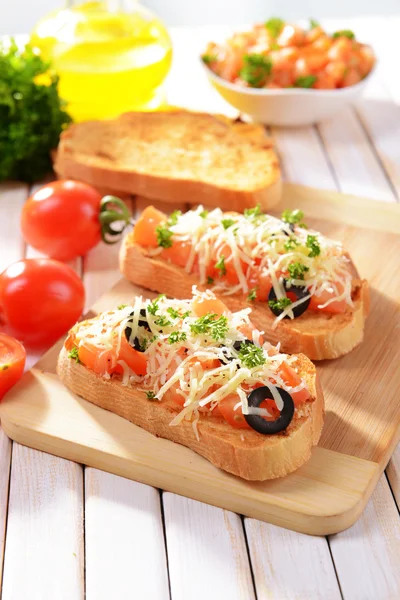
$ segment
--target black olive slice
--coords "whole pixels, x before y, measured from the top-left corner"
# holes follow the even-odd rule
[[[283,281],[285,290],[291,294],[294,294],[296,298],[296,301],[309,296],[309,292],[307,288],[302,286],[297,286],[290,284],[290,280],[286,279]],[[300,317],[307,309],[310,303],[311,298],[309,297],[303,302],[292,309],[295,318]],[[268,297],[268,301],[276,301],[277,299],[273,286],[269,293]],[[283,311],[283,309],[275,308],[271,307],[269,303],[270,310],[278,317]],[[284,319],[290,318],[289,315],[285,315]]]
[[[295,231],[295,225],[292,223],[286,223],[287,227],[288,226],[292,233],[296,232]],[[286,236],[290,237],[290,234],[284,229],[282,229],[282,231]]]
[[[240,351],[243,344],[247,345],[250,344],[254,345],[254,342],[248,339],[245,340],[239,341],[234,342],[233,347],[238,353]],[[235,359],[235,357],[231,354],[229,352],[228,348],[222,347],[224,348],[222,352],[226,361],[229,362]]]
[[[137,336],[133,339],[133,344],[131,340],[132,330],[132,326],[131,328],[132,321],[128,321],[125,330],[125,336],[129,344],[133,346],[134,349],[138,351],[142,351],[142,347],[139,340]],[[139,327],[142,327],[148,331],[152,331],[151,330],[147,321],[146,310],[141,308],[140,312],[140,316],[144,319],[139,319],[138,324]],[[132,317],[134,313],[133,312],[128,316]]]
[[[293,400],[290,394],[286,391],[278,387],[277,389],[283,401],[283,407],[278,418],[274,421],[269,421],[258,415],[243,415],[246,421],[253,429],[259,433],[267,435],[279,433],[287,428],[293,418],[295,408]],[[266,385],[253,390],[248,396],[248,407],[259,407],[265,399],[274,399],[271,391]]]

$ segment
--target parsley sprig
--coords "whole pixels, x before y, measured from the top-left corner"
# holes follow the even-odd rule
[[[269,307],[273,310],[278,311],[282,311],[293,303],[292,302],[289,297],[284,297],[282,298],[268,301]]]
[[[229,228],[230,227],[235,224],[235,221],[233,219],[229,219],[229,218],[227,219],[222,219],[222,221],[221,222],[225,230]]]
[[[295,262],[293,263],[288,265],[288,270],[289,274],[292,279],[299,279],[304,280],[304,274],[309,271],[309,267],[299,262]]]
[[[79,358],[79,350],[77,346],[73,346],[71,350],[70,350],[68,354],[68,358],[70,358],[74,360],[79,364],[81,362]]]
[[[181,342],[186,340],[187,338],[187,336],[185,332],[173,332],[169,335],[168,339],[168,343],[172,345],[173,344]]]
[[[290,237],[284,244],[284,249],[288,252],[292,251],[293,250],[300,245],[296,238],[292,237]]]
[[[253,344],[246,343],[242,343],[238,352],[238,357],[244,366],[250,369],[255,367],[264,365],[266,363],[266,359],[264,354],[263,349]]]
[[[168,313],[173,319],[184,319],[190,315],[190,311],[187,311],[183,313],[177,310],[172,307],[170,307],[166,309]]]
[[[244,217],[250,220],[260,220],[265,219],[265,215],[266,214],[262,213],[261,208],[259,204],[258,204],[253,208],[244,210]]]
[[[274,39],[277,38],[283,28],[285,23],[282,19],[275,17],[271,17],[265,24],[265,26],[270,34]]]
[[[269,57],[261,54],[248,54],[243,57],[243,66],[239,73],[240,78],[252,87],[261,87],[266,81],[272,70],[272,62]]]
[[[335,39],[339,38],[340,37],[345,37],[351,40],[353,40],[355,39],[355,35],[353,31],[344,29],[345,30],[339,30],[333,33],[332,38]]]
[[[156,398],[156,396],[154,392],[153,391],[149,391],[145,393],[147,394],[146,395],[147,399],[152,400]]]
[[[220,276],[222,276],[226,275],[227,272],[225,264],[225,257],[223,256],[221,256],[219,260],[215,263],[215,268],[219,270],[220,272]]]
[[[320,255],[321,249],[316,235],[307,235],[306,245],[309,250],[309,252],[308,256],[311,258],[315,257],[319,255]]]
[[[214,313],[208,313],[197,319],[194,323],[193,322],[190,326],[191,331],[196,335],[209,335],[215,340],[219,340],[224,339],[229,329],[228,325],[228,321],[227,317],[223,316],[218,317],[218,315]]]
[[[289,224],[298,225],[299,227],[306,228],[306,226],[302,221],[304,217],[304,212],[298,209],[296,209],[292,211],[288,210],[284,210],[281,216],[282,221]]]
[[[173,233],[170,228],[171,227],[177,224],[179,216],[182,214],[180,210],[177,210],[172,213],[167,220],[164,225],[160,225],[156,227],[156,233],[158,246],[165,248],[171,248],[173,243],[172,240]]]
[[[147,312],[153,315],[153,316],[156,315],[159,309],[159,301],[166,296],[164,294],[160,294],[155,300],[147,305]]]
[[[249,292],[247,296],[247,300],[249,301],[253,301],[256,299],[257,295],[257,288],[253,288],[249,290]]]

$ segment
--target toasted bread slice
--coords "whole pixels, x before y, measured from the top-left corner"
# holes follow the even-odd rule
[[[299,374],[303,377],[311,394],[311,398],[301,408],[296,410],[294,418],[286,430],[274,435],[263,435],[251,430],[235,429],[221,417],[210,415],[201,415],[197,425],[199,439],[197,439],[191,422],[184,420],[177,426],[171,426],[170,422],[180,409],[172,402],[152,400],[148,400],[143,392],[131,387],[123,386],[119,375],[113,375],[107,380],[68,357],[68,352],[64,346],[59,356],[57,371],[64,384],[75,393],[87,400],[128,420],[155,435],[187,446],[206,458],[216,466],[242,478],[255,481],[271,479],[284,476],[294,471],[310,458],[312,446],[317,444],[321,434],[324,416],[324,405],[323,396],[314,365],[305,356],[299,355],[297,365]]]
[[[281,320],[274,329],[275,317],[266,305],[257,301],[250,303],[244,295],[225,295],[219,297],[231,311],[236,311],[248,306],[252,308],[252,320],[257,328],[264,331],[268,340],[274,344],[280,342],[282,351],[292,353],[303,353],[312,360],[332,359],[348,353],[362,341],[364,333],[364,323],[369,310],[369,289],[367,281],[359,279],[356,271],[353,267],[356,277],[353,281],[353,307],[348,309],[344,314],[331,314],[323,312],[308,311],[300,317],[293,320]],[[200,286],[196,275],[186,273],[183,268],[159,259],[150,257],[145,249],[133,242],[132,234],[128,234],[123,241],[120,253],[120,268],[123,275],[129,280],[136,284],[171,297],[183,298],[190,296],[193,284],[200,290],[205,290],[207,286]]]
[[[55,160],[54,168],[59,177],[77,179],[97,187],[130,194],[137,194],[174,203],[184,201],[191,204],[203,203],[237,211],[260,204],[264,210],[269,209],[279,201],[281,193],[280,170],[277,157],[262,127],[231,121],[225,118],[203,113],[194,113],[182,110],[178,111],[151,113],[126,113],[115,120],[105,121],[89,121],[72,125],[62,134]]]

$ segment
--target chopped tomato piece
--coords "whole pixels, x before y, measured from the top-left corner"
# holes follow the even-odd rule
[[[22,376],[24,369],[26,357],[26,353],[22,344],[14,338],[6,334],[0,332],[0,401],[5,394]]]
[[[300,385],[303,379],[300,376],[291,366],[284,362],[279,368],[279,373],[284,382],[290,387],[294,388]],[[310,393],[306,387],[301,390],[297,392],[290,392],[293,401],[296,406],[304,402],[310,398]]]
[[[112,350],[105,350],[97,347],[87,342],[86,343],[78,347],[78,357],[80,362],[95,373],[103,375],[105,373],[111,374],[116,372],[116,357]]]
[[[145,375],[147,371],[147,358],[145,354],[139,351],[138,351],[129,344],[124,334],[121,338],[121,343],[118,355],[117,360],[121,360],[125,362],[128,366],[131,369],[138,375]],[[121,366],[117,364],[117,372],[119,371],[118,366],[122,370]]]
[[[332,299],[336,294],[327,290],[323,290],[320,294],[312,296],[310,300],[309,309],[319,311],[336,314],[338,314],[346,312],[347,304],[345,300],[336,300],[332,302],[325,307],[321,309],[319,306],[324,304],[328,301]]]
[[[164,399],[169,402],[173,402],[178,405],[182,407],[183,407],[185,400],[185,396],[180,393],[179,394],[180,388],[180,383],[181,382],[177,381],[166,391],[163,397],[163,399]]]
[[[188,261],[191,251],[193,245],[189,242],[185,242],[177,241],[169,248],[163,249],[161,256],[164,259],[171,261],[172,263],[181,267],[185,267]]]
[[[251,429],[244,417],[240,406],[235,412],[234,408],[240,401],[238,394],[231,394],[220,401],[218,406],[221,414],[227,422],[235,428],[246,429]]]
[[[156,228],[167,220],[167,216],[163,213],[155,208],[155,207],[151,205],[146,207],[140,216],[135,225],[132,233],[133,241],[139,245],[145,247],[158,247]]]
[[[230,312],[224,303],[218,299],[214,298],[209,299],[199,298],[195,298],[192,302],[192,308],[194,313],[199,317],[201,317],[209,313],[220,315],[225,314]]]

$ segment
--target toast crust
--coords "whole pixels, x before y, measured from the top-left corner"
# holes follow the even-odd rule
[[[252,321],[258,329],[264,331],[268,340],[274,344],[280,342],[282,351],[292,353],[303,353],[312,360],[332,359],[346,354],[363,341],[365,320],[369,310],[369,287],[367,281],[356,278],[353,281],[353,298],[354,306],[343,314],[332,314],[321,312],[307,312],[297,319],[280,321],[273,330],[275,317],[265,304],[257,301],[250,303],[244,295],[221,295],[220,298],[231,311],[238,311],[249,305],[252,310]],[[128,234],[123,241],[120,253],[120,270],[129,281],[156,292],[164,293],[171,297],[182,298],[191,297],[192,285],[196,285],[201,292],[208,287],[200,285],[196,275],[186,273],[185,270],[171,263],[155,258],[149,257],[146,250],[132,241],[132,234]]]
[[[191,422],[184,420],[177,426],[170,426],[171,421],[179,409],[172,403],[147,400],[145,393],[131,387],[123,386],[119,377],[114,374],[109,381],[68,357],[68,351],[63,346],[58,359],[57,372],[63,383],[73,392],[87,400],[128,420],[155,435],[189,447],[218,467],[247,480],[260,481],[284,476],[294,471],[310,458],[312,446],[317,444],[321,434],[324,417],[324,399],[314,365],[305,357],[299,354],[297,365],[299,373],[305,380],[311,394],[311,399],[305,403],[301,410],[296,410],[295,417],[285,431],[275,435],[265,436],[251,430],[233,429],[222,417],[201,415],[197,425],[199,439],[197,439]]]
[[[141,195],[173,203],[184,201],[190,204],[205,204],[238,211],[260,204],[263,210],[268,210],[280,200],[282,188],[278,159],[262,127],[243,123],[237,123],[215,115],[182,111],[151,113],[126,113],[114,121],[92,121],[71,125],[63,134],[55,157],[54,168],[59,178],[71,178],[118,193]],[[168,135],[170,147],[163,161],[159,151],[157,158],[152,157],[152,152],[159,140]],[[185,135],[176,139],[170,134],[180,126]],[[255,173],[248,172],[256,161],[259,166]],[[181,161],[182,165],[174,167],[174,158]],[[142,150],[142,158],[138,150],[139,145]],[[236,176],[241,173],[242,179]]]

